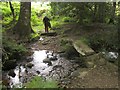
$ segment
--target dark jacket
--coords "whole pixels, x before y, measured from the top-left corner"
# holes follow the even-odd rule
[[[51,28],[50,19],[49,18],[45,16],[43,19],[43,20],[45,27],[47,27]]]

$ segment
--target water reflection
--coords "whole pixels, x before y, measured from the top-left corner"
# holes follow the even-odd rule
[[[53,55],[53,51],[43,50],[37,50],[39,51],[34,51],[33,55],[31,56],[33,59],[30,63],[34,64],[35,65],[31,68],[29,68],[25,65],[26,66],[21,65],[17,66],[14,71],[16,75],[15,77],[7,76],[10,77],[10,87],[12,88],[14,87],[21,88],[23,83],[24,81],[25,83],[25,79],[31,77],[35,75],[36,75],[40,74],[39,75],[44,77],[47,78],[46,76],[49,76],[49,73],[52,69],[54,65],[57,65],[55,64],[59,62],[59,60],[53,61],[50,62],[53,64],[53,66],[49,66],[48,63],[44,63],[43,60],[47,58],[51,58],[54,54]]]

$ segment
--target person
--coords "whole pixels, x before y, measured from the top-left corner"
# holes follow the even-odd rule
[[[48,33],[48,28],[51,28],[50,20],[46,15],[43,19],[43,21],[45,28],[45,33]]]

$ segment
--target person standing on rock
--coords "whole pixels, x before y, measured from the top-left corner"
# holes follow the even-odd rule
[[[45,33],[48,33],[48,28],[51,28],[50,20],[46,15],[43,19],[43,21],[45,28]]]

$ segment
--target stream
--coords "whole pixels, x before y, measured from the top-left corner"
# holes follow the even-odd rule
[[[71,77],[72,79],[72,75],[71,73],[75,71],[79,66],[79,65],[75,63],[71,63],[70,61],[65,59],[64,57],[60,57],[60,55],[55,53],[52,52],[54,51],[42,50],[33,50],[33,55],[32,55],[27,58],[31,59],[31,61],[26,63],[22,62],[20,65],[20,62],[12,72],[16,73],[14,74],[16,75],[9,75],[8,73],[12,71],[10,71],[7,73],[5,74],[7,74],[7,78],[9,78],[9,87],[11,88],[15,87],[16,88],[22,88],[24,84],[24,83],[28,82],[31,78],[37,75],[42,77],[47,80],[49,80],[53,79],[62,83],[68,83],[69,85],[70,81]]]
[[[60,57],[60,55],[55,53],[52,52],[54,51],[42,50],[35,50],[32,56],[29,57],[29,60],[31,57],[32,61],[28,62],[29,63],[23,64],[23,63],[18,65],[14,70],[15,74],[15,77],[11,76],[7,74],[8,79],[9,77],[10,82],[9,84],[10,88],[16,87],[17,88],[22,88],[24,84],[24,83],[28,82],[31,78],[37,75],[43,77],[43,78],[48,80],[53,79],[60,82],[61,85],[64,84],[66,85],[70,83],[72,81],[70,81],[73,77],[77,76],[76,72],[79,67],[79,64],[74,63],[69,61],[70,60],[66,60],[64,57]],[[114,55],[110,57],[114,58],[112,57],[114,56],[116,59],[117,55],[117,54],[111,55]],[[110,52],[110,56],[111,54]]]

